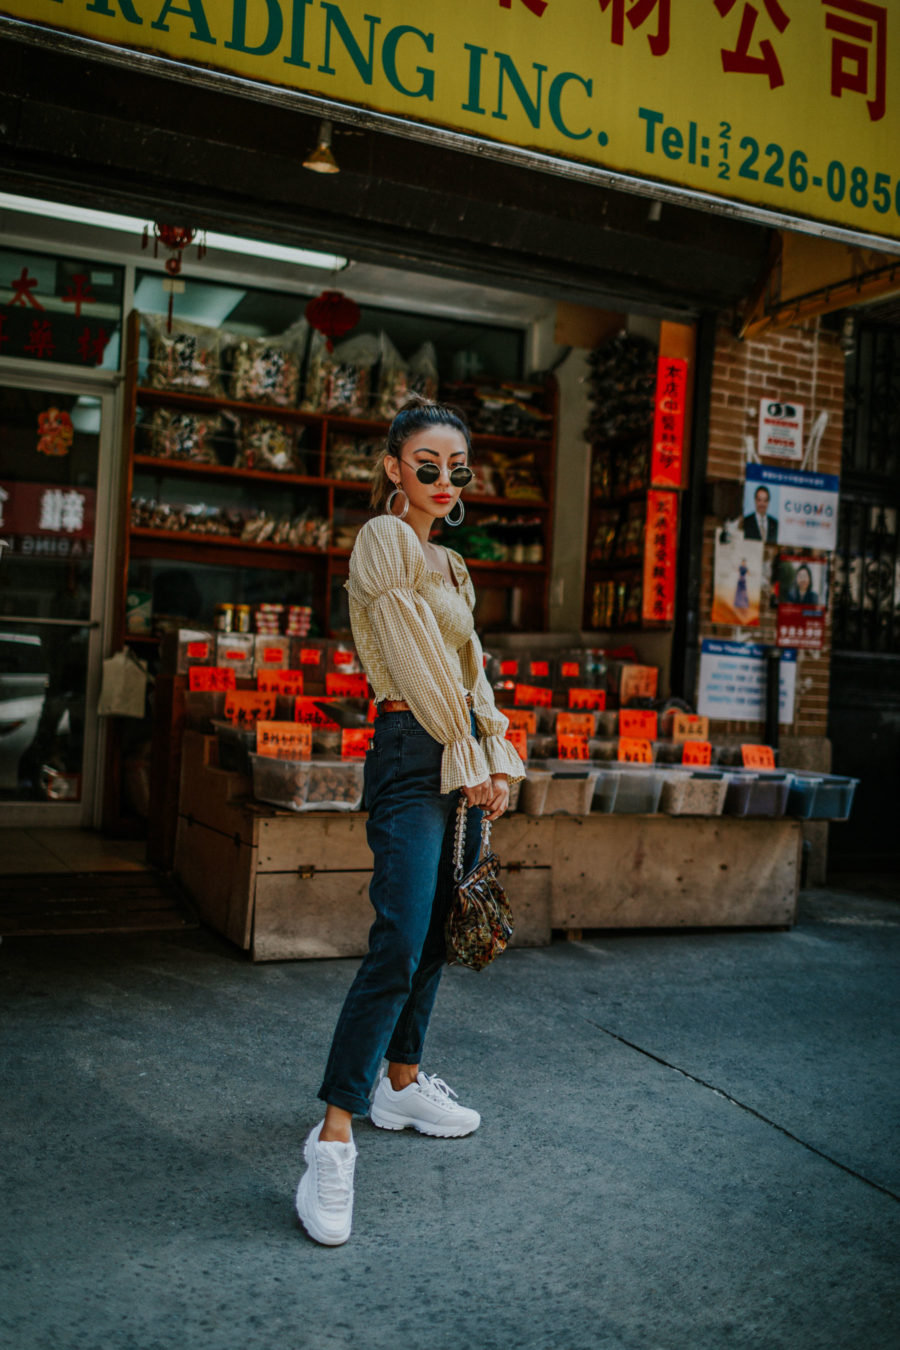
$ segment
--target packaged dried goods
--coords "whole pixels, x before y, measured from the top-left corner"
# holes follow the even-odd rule
[[[251,753],[254,797],[292,811],[338,810],[351,811],[361,808],[364,766],[362,761],[322,760],[290,760],[276,759]]]
[[[225,392],[222,378],[221,355],[223,337],[222,330],[175,319],[171,332],[167,331],[167,322],[163,316],[144,314],[143,323],[149,342],[149,359],[145,382],[151,388],[175,390],[186,390],[211,396],[223,396]]]
[[[379,335],[380,352],[379,357],[379,373],[375,415],[386,420],[391,420],[409,396],[409,378],[408,369],[398,351],[383,330]]]
[[[374,461],[380,447],[377,441],[352,436],[336,435],[329,442],[328,475],[333,478],[349,481],[368,483],[371,479]]]
[[[298,399],[302,359],[308,336],[308,325],[302,320],[280,337],[241,338],[228,347],[224,356],[231,369],[231,397],[238,401],[267,403],[283,407],[295,407]]]
[[[312,339],[304,405],[306,410],[356,417],[371,416],[372,372],[380,352],[378,337],[370,334],[364,334],[340,344],[329,354],[324,340]]]
[[[220,415],[159,408],[154,410],[141,429],[146,428],[146,449],[149,454],[157,457],[190,461],[196,463],[221,463],[216,451],[216,440],[221,437],[223,430],[223,419]]]
[[[239,468],[265,470],[277,472],[296,472],[298,467],[298,446],[304,431],[273,419],[251,418],[242,420],[240,435],[240,446],[234,466]]]
[[[439,388],[439,378],[436,352],[432,341],[425,341],[410,358],[408,365],[409,392],[417,394],[429,400],[436,400]]]
[[[543,496],[533,454],[519,454],[509,455],[494,453],[493,461],[501,480],[504,496],[514,500],[543,501]]]

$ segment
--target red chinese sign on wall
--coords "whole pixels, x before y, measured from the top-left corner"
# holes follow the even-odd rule
[[[121,322],[123,271],[121,267],[0,249],[0,356],[29,359],[38,362],[61,362],[90,368],[101,364],[109,341]]]
[[[642,618],[644,622],[665,623],[672,622],[674,617],[678,507],[678,495],[673,492],[650,490],[647,495],[647,505],[642,606]]]
[[[687,362],[680,358],[661,356],[658,361],[655,411],[651,461],[651,486],[680,488],[682,483],[683,444],[687,382]]]

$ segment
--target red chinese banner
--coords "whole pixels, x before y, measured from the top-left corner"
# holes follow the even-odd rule
[[[642,605],[642,618],[644,622],[669,623],[674,619],[678,509],[678,496],[673,492],[650,490],[647,496]]]
[[[57,536],[69,539],[92,539],[94,532],[96,494],[94,488],[40,483],[1,481],[0,486],[0,527],[6,535]]]
[[[650,479],[652,486],[680,488],[682,484],[683,441],[687,384],[687,362],[680,358],[660,356],[657,369],[657,382]]]

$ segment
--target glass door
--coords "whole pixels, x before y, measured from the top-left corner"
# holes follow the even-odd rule
[[[55,381],[29,371],[18,383],[0,375],[0,641],[0,818],[8,825],[94,825],[97,816],[99,747],[97,704],[107,590],[107,548],[112,517],[111,436],[114,395],[94,380]]]

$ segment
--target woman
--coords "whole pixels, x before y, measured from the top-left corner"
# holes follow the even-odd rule
[[[813,577],[810,567],[805,564],[800,564],[795,571],[792,583],[788,590],[785,602],[810,606],[817,606],[819,602],[817,594],[813,588]]]
[[[312,1238],[329,1246],[345,1242],[351,1233],[355,1152],[351,1131],[352,1115],[369,1113],[374,1125],[394,1131],[408,1127],[439,1138],[471,1134],[481,1122],[478,1112],[460,1105],[442,1079],[419,1071],[424,1038],[445,959],[443,927],[452,882],[451,859],[456,808],[460,789],[469,804],[465,869],[477,860],[482,813],[493,821],[507,809],[509,783],[522,777],[521,762],[505,737],[507,720],[495,707],[473,623],[474,591],[462,557],[428,540],[436,521],[459,524],[465,514],[460,491],[471,479],[469,430],[455,410],[414,398],[394,417],[373,482],[371,505],[380,512],[360,530],[350,561],[350,616],[356,646],[374,692],[379,714],[365,767],[367,837],[374,859],[370,896],[376,914],[366,955],[348,994],[335,1031],[320,1096],[326,1103],[325,1116],[304,1144],[307,1168],[297,1188],[296,1213]],[[389,1063],[370,1104],[370,1093],[384,1057]]]

